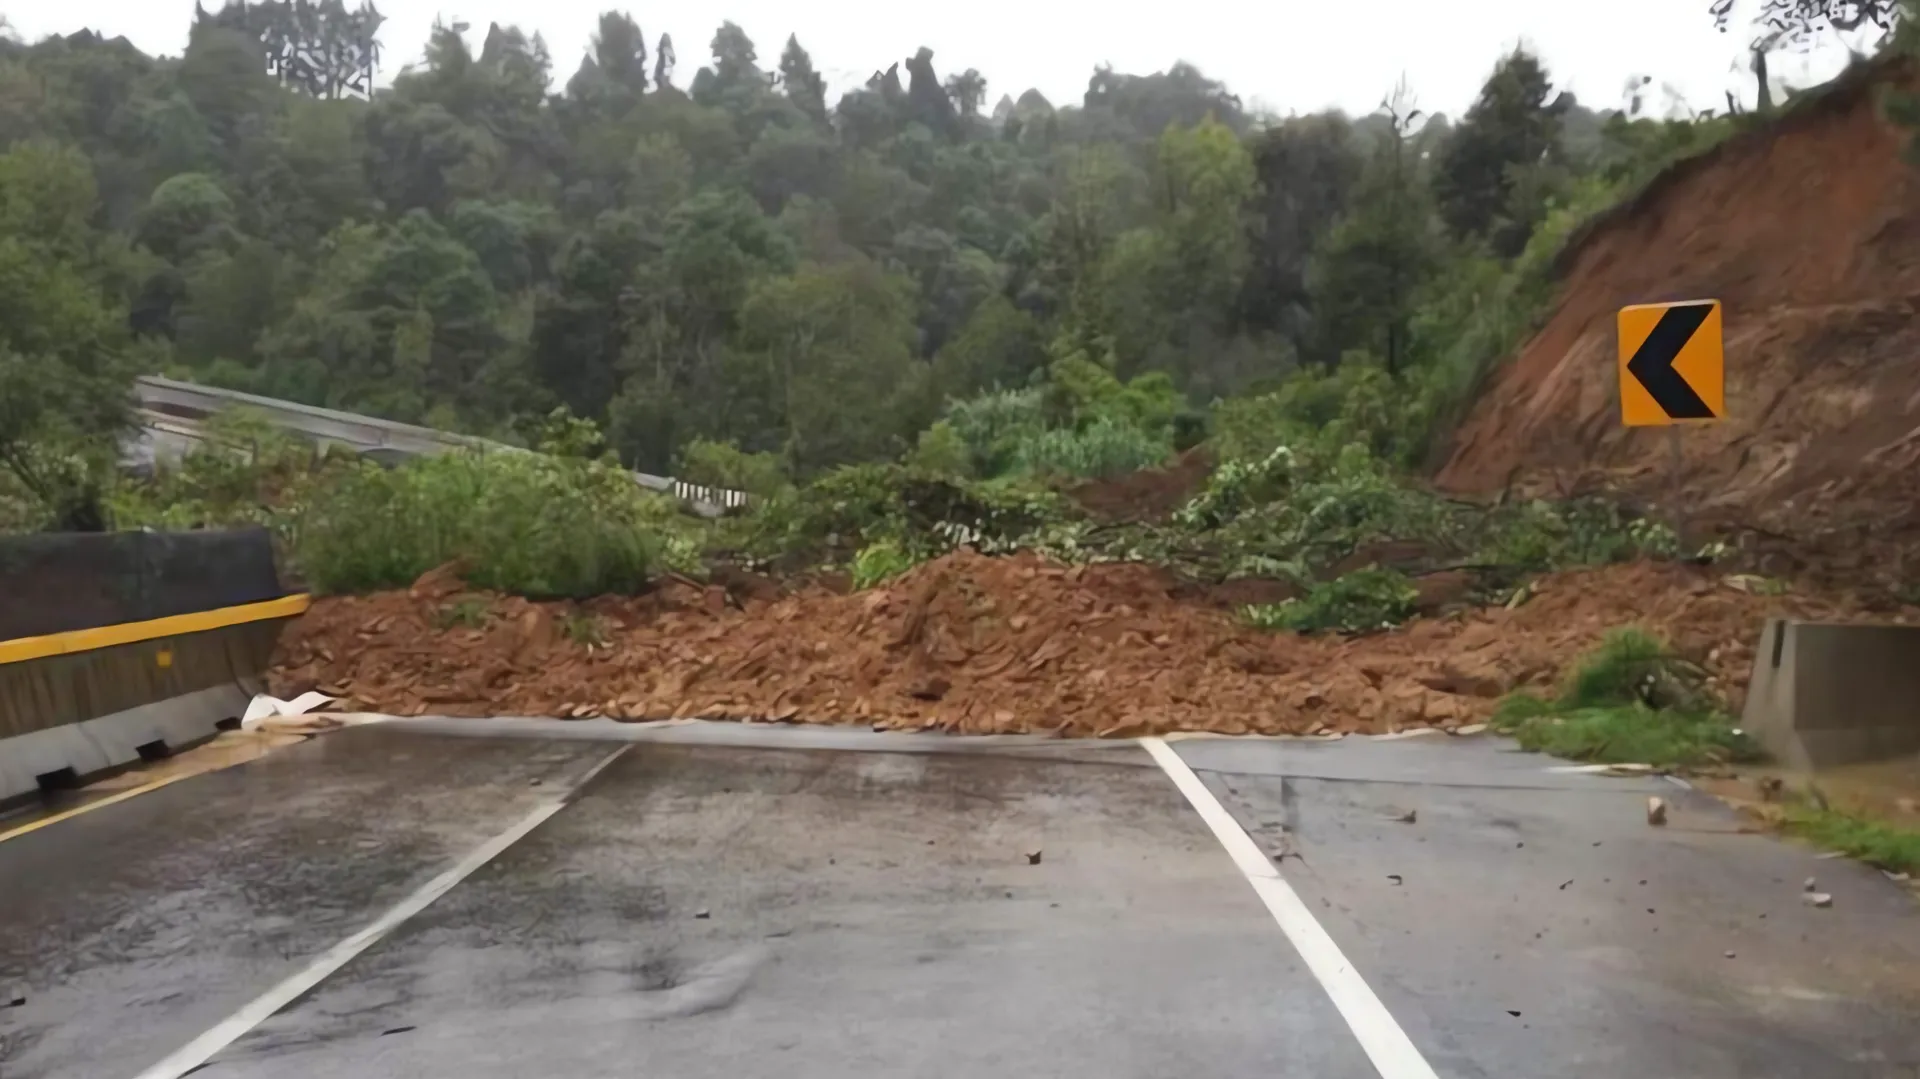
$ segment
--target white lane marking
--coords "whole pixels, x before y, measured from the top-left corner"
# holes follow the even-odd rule
[[[1437,1079],[1436,1073],[1279,871],[1181,757],[1162,738],[1150,737],[1139,740],[1196,810],[1237,865],[1340,1012],[1382,1079]]]
[[[507,829],[469,853],[466,857],[400,901],[367,926],[315,957],[308,965],[276,985],[159,1062],[140,1073],[137,1079],[181,1079],[346,965],[350,961],[424,909],[565,807],[574,795],[627,749],[623,746],[604,757],[557,797],[542,802]]]

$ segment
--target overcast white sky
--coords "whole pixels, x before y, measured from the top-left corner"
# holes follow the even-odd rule
[[[1373,108],[1404,72],[1422,109],[1458,114],[1469,103],[1498,55],[1524,39],[1543,56],[1558,84],[1594,108],[1617,107],[1627,78],[1641,73],[1675,86],[1694,108],[1722,108],[1728,87],[1752,97],[1751,78],[1733,71],[1747,37],[1744,26],[1719,34],[1701,0],[1360,0],[1185,0],[1177,4],[1048,3],[1031,0],[977,0],[965,5],[839,0],[803,5],[783,0],[679,0],[653,7],[610,0],[383,0],[386,78],[417,57],[436,16],[470,23],[476,43],[491,20],[543,33],[555,59],[556,81],[563,84],[579,61],[599,11],[616,6],[631,11],[651,40],[670,32],[677,46],[682,87],[704,61],[713,30],[726,18],[740,24],[756,43],[764,66],[772,66],[788,34],[795,31],[838,93],[925,44],[942,75],[975,66],[989,79],[989,101],[1036,86],[1057,104],[1076,103],[1097,63],[1134,74],[1161,70],[1179,59],[1192,62],[1252,103],[1282,114],[1336,106],[1361,114]],[[184,44],[194,0],[8,0],[0,9],[25,39],[89,28],[125,36],[148,52],[177,53]],[[1825,79],[1845,61],[1844,49],[1832,40],[1810,55],[1777,57],[1773,72],[1796,85]]]

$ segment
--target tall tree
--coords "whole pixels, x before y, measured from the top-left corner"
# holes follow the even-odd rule
[[[969,68],[963,72],[949,77],[945,84],[946,92],[963,117],[969,120],[978,119],[987,91],[987,80],[977,69]]]
[[[92,173],[85,158],[71,148],[31,141],[0,154],[0,325],[0,466],[33,495],[55,527],[96,529],[104,526],[93,471],[74,468],[75,450],[98,465],[112,462],[116,437],[128,421],[124,319],[106,285],[103,242],[90,224],[97,210]]]
[[[670,35],[663,33],[658,42],[655,52],[654,85],[657,89],[665,90],[672,86],[671,81],[677,59],[672,40]]]
[[[781,55],[779,67],[782,85],[787,95],[801,111],[823,126],[828,122],[825,80],[814,69],[810,56],[797,40],[797,35],[791,35]]]
[[[1398,374],[1404,364],[1413,312],[1420,287],[1434,274],[1438,253],[1433,210],[1425,185],[1418,181],[1409,147],[1412,129],[1421,116],[1403,85],[1381,106],[1389,125],[1391,137],[1373,152],[1344,215],[1325,236],[1309,268],[1308,286],[1316,318],[1317,351],[1324,362],[1337,364],[1350,350],[1361,350],[1384,362],[1389,373]]]
[[[647,51],[643,34],[631,16],[623,12],[609,11],[600,15],[596,31],[591,40],[592,56],[597,69],[605,79],[637,97],[648,88]]]
[[[1526,231],[1509,229],[1494,235],[1508,213],[1515,183],[1522,171],[1543,165],[1557,152],[1560,117],[1572,100],[1563,95],[1554,99],[1549,75],[1535,56],[1521,48],[1501,59],[1476,100],[1440,151],[1433,186],[1443,218],[1456,235],[1494,238],[1496,251],[1511,256],[1525,244]]]
[[[951,136],[958,133],[958,116],[954,103],[947,95],[933,67],[933,51],[922,46],[906,63],[909,75],[906,94],[910,116],[936,133]]]

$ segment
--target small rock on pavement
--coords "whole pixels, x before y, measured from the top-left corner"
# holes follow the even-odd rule
[[[1652,826],[1664,826],[1667,822],[1667,804],[1664,799],[1656,796],[1648,798],[1646,816],[1648,824]]]
[[[543,785],[543,779],[535,777],[529,780],[528,786],[539,786]]]
[[[4,992],[0,992],[0,1000],[4,1000],[7,1007],[14,1008],[23,1007],[27,1001],[27,996],[23,987],[9,987]]]
[[[1032,851],[1027,852],[1025,856],[1029,865],[1036,865],[1041,864],[1043,855],[1041,850],[1036,849]]]
[[[1417,810],[1410,809],[1392,818],[1395,820],[1402,823],[1412,824],[1417,822]]]
[[[1833,899],[1831,895],[1827,893],[1809,891],[1803,895],[1803,901],[1809,905],[1819,908],[1828,908],[1832,906]]]
[[[1724,953],[1726,959],[1732,959],[1736,958],[1736,952],[1729,950]]]
[[[1388,874],[1387,877],[1391,883],[1397,886],[1403,884],[1403,877],[1399,874]]]
[[[694,917],[697,919],[709,919],[711,915],[709,910],[705,909],[701,909],[695,912]]]
[[[1813,893],[1818,889],[1817,878],[1809,876],[1803,883],[1803,891],[1807,893]]]

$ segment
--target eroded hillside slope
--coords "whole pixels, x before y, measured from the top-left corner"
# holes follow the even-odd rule
[[[1687,508],[1702,529],[1742,535],[1778,570],[1900,585],[1919,577],[1920,525],[1920,173],[1901,158],[1910,134],[1885,118],[1882,102],[1887,89],[1916,86],[1915,68],[1902,60],[1861,67],[1782,116],[1664,174],[1637,198],[1594,223],[1563,255],[1558,303],[1539,332],[1493,375],[1457,436],[1438,483],[1458,493],[1546,492],[1605,487]],[[1664,430],[1622,428],[1617,410],[1615,315],[1624,304],[1715,297],[1725,302],[1727,419],[1708,428],[1684,430],[1679,483],[1671,482],[1670,448]]]

